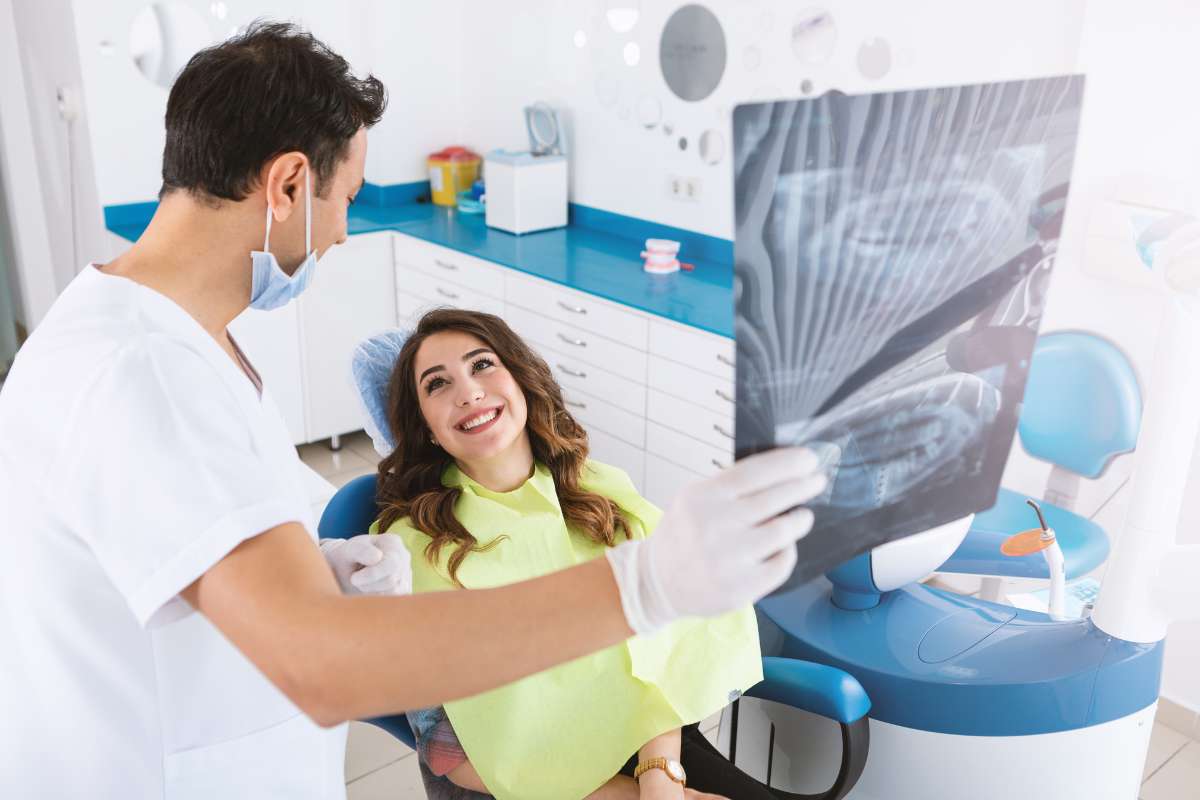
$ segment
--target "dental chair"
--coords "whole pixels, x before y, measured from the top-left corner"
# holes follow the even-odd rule
[[[1039,336],[1030,369],[1018,429],[1022,445],[1031,456],[1053,464],[1041,506],[1048,525],[1054,529],[1064,556],[1067,581],[1086,575],[1106,561],[1111,546],[1103,528],[1074,511],[1081,479],[1101,477],[1115,456],[1134,450],[1140,426],[1142,403],[1137,377],[1123,353],[1113,344],[1091,333],[1057,332]],[[1001,554],[1001,543],[1011,535],[1038,526],[1024,495],[1001,487],[995,506],[976,515],[965,539],[938,572],[984,576],[980,597],[996,602],[1004,602],[1003,581],[1009,578],[1050,579],[1047,564],[1041,553],[1013,557]]]
[[[828,790],[811,794],[798,794],[771,789],[782,800],[840,800],[851,791],[866,765],[870,739],[868,717],[871,704],[861,684],[844,670],[791,658],[763,657],[764,680],[747,691],[744,696],[769,701],[813,714],[837,724],[841,733],[841,755],[836,776]],[[407,333],[389,331],[370,338],[357,348],[354,357],[354,377],[368,417],[367,429],[380,450],[389,438],[381,432],[388,430],[384,410],[388,375]],[[375,499],[375,475],[364,475],[352,480],[336,492],[324,511],[317,527],[321,538],[346,538],[366,532],[378,515]],[[366,719],[415,749],[415,738],[404,714]],[[740,701],[734,697],[731,739],[736,747],[737,707]]]

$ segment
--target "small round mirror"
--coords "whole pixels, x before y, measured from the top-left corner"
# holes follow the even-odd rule
[[[630,31],[637,25],[640,15],[640,0],[605,0],[605,17],[610,28],[617,33],[626,33]]]
[[[643,96],[638,104],[637,111],[638,122],[647,129],[652,129],[658,125],[661,119],[662,111],[661,104],[656,98],[649,96]]]
[[[195,8],[177,0],[163,0],[146,5],[136,16],[130,28],[130,53],[135,66],[147,79],[164,88],[169,88],[177,75],[195,53],[215,42],[207,21]]]
[[[857,55],[857,65],[860,72],[864,77],[874,80],[880,79],[890,72],[892,65],[892,51],[889,42],[885,39],[876,37],[865,41],[860,45]]]
[[[674,94],[685,101],[693,102],[705,99],[717,88],[724,74],[727,57],[725,36],[720,22],[713,12],[700,4],[690,4],[681,7],[672,14],[665,25],[660,42],[660,64],[665,81]]]
[[[806,64],[818,64],[827,61],[831,55],[836,44],[837,30],[833,17],[826,9],[812,8],[801,12],[796,16],[791,29],[791,43],[793,52],[797,59]]]

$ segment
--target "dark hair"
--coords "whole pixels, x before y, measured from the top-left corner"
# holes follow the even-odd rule
[[[457,545],[447,564],[451,579],[458,583],[457,570],[468,553],[488,550],[501,540],[479,547],[475,538],[456,518],[454,508],[462,489],[441,484],[442,472],[454,461],[445,451],[431,443],[428,428],[420,412],[415,360],[421,344],[433,334],[451,331],[469,333],[487,344],[520,386],[528,407],[527,428],[534,458],[550,470],[565,521],[594,542],[614,546],[620,531],[628,538],[631,531],[614,501],[580,487],[579,480],[588,456],[587,434],[567,410],[559,387],[546,363],[500,318],[490,314],[456,309],[436,309],[425,314],[402,348],[388,385],[388,422],[397,448],[378,465],[377,500],[382,510],[378,530],[385,531],[404,516],[411,517],[412,525],[432,538],[424,554],[435,565],[444,545]]]
[[[241,201],[256,185],[262,165],[284,152],[297,151],[306,154],[314,171],[316,195],[323,195],[325,184],[346,154],[349,142],[360,128],[375,125],[386,107],[386,89],[376,77],[355,78],[346,60],[296,25],[260,20],[251,24],[244,32],[195,54],[176,78],[168,97],[160,197],[178,188],[205,199]]]

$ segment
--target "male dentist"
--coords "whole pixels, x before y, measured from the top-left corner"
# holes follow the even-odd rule
[[[303,292],[326,249],[346,239],[348,207],[362,185],[368,130],[385,111],[385,90],[376,78],[356,79],[341,56],[290,24],[257,23],[242,34],[194,56],[172,86],[167,106],[161,202],[144,235],[117,260],[84,266],[25,345],[0,395],[0,507],[5,519],[0,567],[0,796],[28,798],[342,798],[345,721],[434,705],[500,685],[691,615],[712,615],[746,605],[780,584],[795,566],[794,542],[810,530],[811,512],[799,507],[824,487],[814,457],[805,450],[780,450],[750,459],[682,492],[653,538],[616,547],[607,558],[506,588],[434,595],[348,594],[346,588],[393,588],[405,565],[362,542],[320,554],[300,463],[269,392],[226,328],[246,307],[275,308]]]

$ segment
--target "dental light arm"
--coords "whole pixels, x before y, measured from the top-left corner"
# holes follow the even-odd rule
[[[1139,231],[1135,220],[1146,211],[1130,207],[1138,256],[1152,270],[1154,283],[1164,296],[1163,317],[1138,444],[1130,508],[1092,617],[1098,628],[1115,637],[1134,642],[1155,642],[1164,638],[1170,621],[1200,616],[1200,545],[1184,546],[1177,544],[1177,527],[1200,424],[1200,367],[1196,362],[1200,340],[1200,221],[1163,212]],[[1146,285],[1144,270],[1135,280]]]

